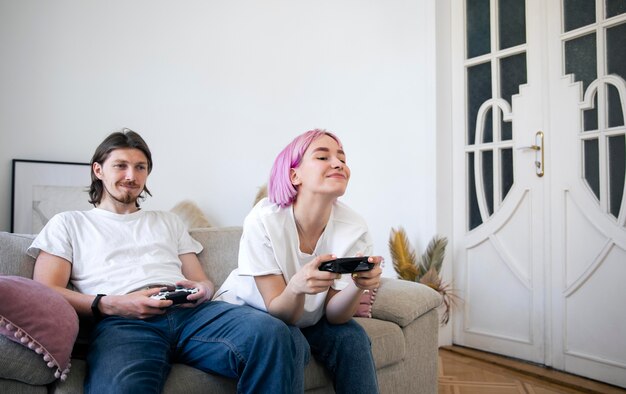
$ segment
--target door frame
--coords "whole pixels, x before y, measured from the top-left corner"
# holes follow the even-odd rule
[[[436,216],[437,233],[446,236],[448,240],[448,251],[443,260],[441,275],[442,279],[454,287],[453,278],[454,270],[452,253],[455,249],[455,240],[453,236],[453,216],[452,212],[453,204],[453,159],[452,138],[454,126],[457,121],[453,117],[453,105],[456,105],[453,95],[453,67],[454,63],[452,49],[452,0],[434,0],[436,15],[435,31],[436,47],[436,126],[436,198],[437,203]],[[449,346],[453,344],[453,326],[455,318],[454,313],[452,313],[448,324],[439,329],[439,346]]]
[[[464,54],[453,50],[458,44],[453,41],[458,38],[455,29],[465,24],[463,12],[458,12],[459,8],[464,8],[463,0],[438,0],[436,9],[437,23],[437,168],[437,231],[449,238],[449,252],[444,263],[444,280],[452,283],[458,273],[455,261],[459,261],[458,240],[455,233],[458,219],[465,222],[465,218],[454,218],[454,212],[459,212],[458,202],[451,198],[456,194],[466,192],[453,184],[454,174],[465,167],[458,162],[464,159],[457,154],[464,150],[458,145],[465,141],[454,141],[455,130],[465,129],[465,92],[459,94],[455,87],[464,86],[463,73],[457,70],[459,66],[464,64]],[[559,291],[562,286],[563,275],[562,268],[557,265],[561,251],[549,242],[545,242],[542,252],[543,261],[547,262],[542,269],[544,291],[542,303],[544,310],[543,348],[544,356],[544,364],[562,370],[567,370],[562,328],[563,314]],[[551,207],[558,207],[562,200],[554,188],[553,170],[557,170],[558,164],[551,150],[555,137],[551,130],[557,120],[547,110],[542,113],[542,127],[545,132],[545,148],[546,184],[542,207],[546,219],[542,228],[543,234],[554,242],[559,242],[558,236],[559,227]],[[554,42],[540,46],[540,55],[543,66],[541,76],[542,89],[548,98],[553,88],[550,78],[554,78],[554,69],[561,61],[555,61],[551,56],[559,56],[561,48],[556,48]],[[555,34],[554,29],[560,30],[560,24],[548,24],[549,16],[561,15],[561,0],[537,1],[543,12],[534,15],[541,19],[542,30],[527,31],[527,42],[530,42],[529,34]],[[451,317],[451,323],[441,331],[440,344],[449,345],[455,343],[454,332],[450,327],[459,324],[460,307]],[[546,102],[552,105],[551,98]]]

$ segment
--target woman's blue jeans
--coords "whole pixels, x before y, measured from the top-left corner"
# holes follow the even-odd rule
[[[296,349],[288,326],[270,315],[247,306],[238,306],[218,301],[202,303],[194,308],[172,307],[164,314],[146,320],[130,319],[115,316],[104,318],[94,329],[87,358],[88,370],[85,385],[85,393],[161,393],[172,363],[182,363],[207,372],[238,379],[237,388],[238,393],[291,393],[293,389],[294,369],[303,361],[295,359]]]
[[[294,341],[299,349],[297,357],[299,365],[306,364],[308,360],[309,348],[302,350],[303,346],[309,346],[312,354],[316,359],[325,366],[332,376],[335,390],[338,394],[352,393],[359,394],[372,394],[379,393],[375,366],[371,351],[371,343],[364,329],[356,321],[352,320],[344,324],[336,325],[330,324],[324,315],[319,322],[312,326],[300,329],[291,328]],[[303,380],[304,367],[296,370],[295,387],[299,384],[303,385]]]

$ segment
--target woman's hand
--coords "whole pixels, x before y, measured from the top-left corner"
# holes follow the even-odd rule
[[[380,286],[380,279],[382,274],[382,270],[381,265],[384,259],[380,256],[370,256],[367,261],[376,265],[370,271],[365,271],[352,273],[352,279],[357,287],[362,290],[372,290]]]
[[[333,255],[327,254],[315,258],[310,262],[301,267],[291,279],[286,284],[283,275],[268,275],[255,277],[255,281],[258,289],[262,296],[267,310],[271,315],[280,319],[288,324],[295,324],[303,315],[306,294],[317,294],[328,290],[336,278],[337,279],[342,275],[329,272],[319,271],[319,267],[323,262],[331,260],[335,258]]]
[[[380,278],[382,273],[381,264],[384,260],[379,256],[369,256],[368,261],[376,265],[370,270],[366,271],[356,272],[351,275],[353,282],[341,291],[335,291],[331,289],[328,294],[326,304],[326,317],[331,324],[341,324],[351,319],[357,309],[362,294],[364,290],[372,290],[380,286]],[[356,256],[363,256],[360,253]]]
[[[335,280],[341,278],[340,274],[323,271],[319,271],[319,266],[324,262],[336,259],[336,256],[329,254],[316,257],[313,260],[306,264],[292,277],[286,287],[295,294],[317,294],[328,290]]]

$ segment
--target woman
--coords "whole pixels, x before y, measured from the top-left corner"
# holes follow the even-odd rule
[[[351,173],[340,140],[328,131],[315,129],[298,136],[279,154],[274,163],[268,185],[268,197],[257,203],[245,220],[239,253],[239,268],[232,273],[218,292],[219,298],[236,303],[245,303],[265,311],[289,324],[298,327],[307,341],[303,341],[297,328],[292,330],[298,351],[302,352],[303,368],[308,356],[307,343],[312,353],[333,375],[336,393],[378,393],[375,368],[368,337],[364,330],[352,319],[364,291],[377,288],[380,282],[382,257],[373,255],[367,260],[375,264],[372,270],[348,275],[344,278],[339,274],[318,270],[320,264],[338,257],[371,255],[373,246],[367,226],[363,219],[337,199],[345,193]],[[303,380],[301,376],[296,384],[296,391],[303,391]]]

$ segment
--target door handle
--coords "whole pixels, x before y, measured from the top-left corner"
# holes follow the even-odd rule
[[[525,150],[533,150],[537,151],[541,150],[541,147],[537,145],[528,145],[530,146],[525,146],[517,147],[516,149],[520,150],[524,149]]]
[[[525,146],[517,147],[518,150],[531,150],[535,151],[535,172],[538,177],[543,177],[545,172],[544,147],[544,134],[542,131],[538,131],[535,135],[535,144],[529,146]]]

